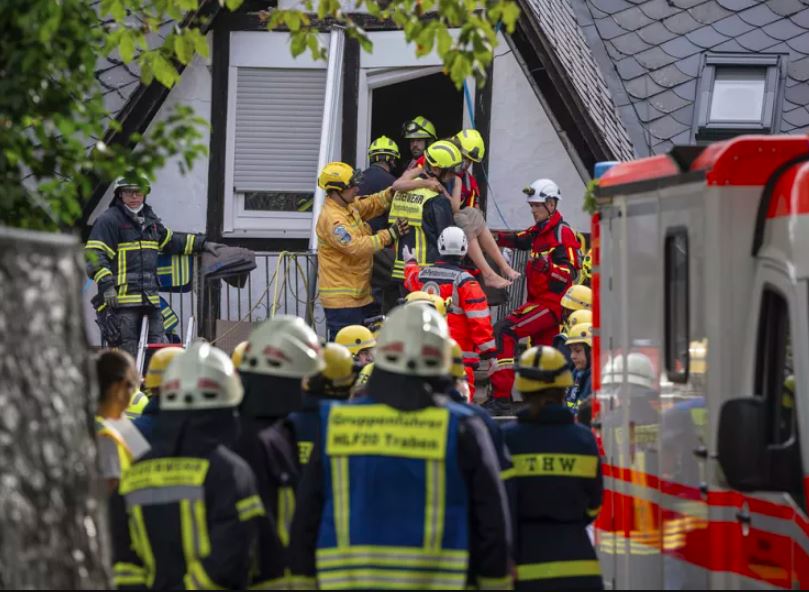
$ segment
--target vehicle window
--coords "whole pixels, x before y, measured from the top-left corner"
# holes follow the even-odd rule
[[[666,238],[665,245],[665,311],[666,319],[665,348],[666,370],[669,381],[677,383],[684,383],[688,380],[689,360],[689,296],[688,239],[687,228],[672,229]]]

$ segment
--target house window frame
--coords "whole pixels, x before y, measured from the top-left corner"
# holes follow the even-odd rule
[[[704,56],[699,79],[696,105],[692,132],[697,143],[726,139],[745,133],[757,133],[770,134],[779,132],[781,101],[783,95],[784,71],[785,60],[781,54],[717,53],[709,53]],[[710,112],[714,91],[717,69],[724,66],[756,69],[765,68],[765,83],[762,114],[760,121],[711,121]]]
[[[294,59],[289,52],[289,34],[281,32],[253,31],[230,31],[230,57],[228,67],[228,79],[227,102],[222,237],[289,238],[309,238],[312,222],[312,212],[246,210],[244,195],[234,192],[235,139],[236,127],[236,94],[239,68],[308,69],[328,69],[328,60],[320,61],[314,60],[307,51]],[[324,47],[329,48],[329,33],[325,32],[318,35]],[[312,194],[316,192],[316,173],[312,180]],[[328,98],[324,96],[324,108]]]

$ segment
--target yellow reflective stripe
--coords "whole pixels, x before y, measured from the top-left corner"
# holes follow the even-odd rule
[[[236,506],[240,521],[246,521],[254,517],[266,515],[262,500],[258,495],[252,495],[237,502]]]
[[[599,506],[595,508],[587,509],[587,514],[589,517],[593,517],[597,516],[600,511],[601,507],[600,504]]]
[[[146,583],[147,587],[151,588],[154,582],[156,574],[155,561],[142,513],[142,509],[140,505],[136,505],[131,508],[130,517],[130,533],[133,548],[144,564],[146,576]]]
[[[366,287],[359,288],[339,287],[320,287],[320,294],[346,294],[354,296],[361,296],[370,293],[370,288]]]
[[[193,252],[196,237],[192,234],[188,234],[186,237],[185,247],[183,253],[183,254],[188,255],[192,254]]]
[[[466,570],[468,562],[468,552],[460,550],[448,550],[440,549],[433,551],[422,548],[354,546],[348,548],[326,549],[318,549],[316,553],[318,569],[328,569],[336,567],[347,567],[355,565],[380,566],[419,567],[429,567],[437,569],[456,570]]]
[[[445,482],[444,462],[439,460],[430,460],[425,463],[425,499],[424,548],[434,552],[440,550],[443,537],[444,526]]]
[[[507,480],[511,478],[516,476],[516,471],[513,467],[506,470],[501,471],[500,474],[501,480]]]
[[[576,561],[563,561],[517,565],[517,577],[518,581],[536,580],[543,579],[573,577],[600,576],[601,572],[598,560],[578,560]]]
[[[211,544],[208,532],[207,525],[206,507],[204,500],[194,500],[194,514],[198,535],[199,557],[204,558],[211,554]]]
[[[90,249],[100,250],[105,252],[111,257],[115,257],[115,251],[108,245],[102,241],[98,240],[88,240],[85,246],[85,250]]]
[[[160,242],[159,247],[158,245],[159,250],[163,250],[164,248],[168,243],[171,239],[173,235],[173,231],[171,229],[167,228],[166,229],[166,235],[162,241]]]
[[[151,295],[147,295],[147,300],[151,303],[155,305],[159,305],[159,296],[156,294],[149,294]]]
[[[96,283],[100,283],[100,280],[105,277],[113,275],[110,269],[106,268],[100,268],[96,273],[93,278]]]
[[[196,555],[194,541],[194,530],[193,519],[191,510],[190,501],[186,499],[180,501],[180,519],[181,527],[182,547],[186,565],[190,565],[196,560]]]
[[[377,569],[345,569],[318,573],[318,584],[321,589],[365,589],[384,588],[407,589],[443,589],[456,590],[463,589],[467,574],[463,572],[420,571]]]
[[[485,590],[511,590],[513,586],[512,578],[510,576],[506,576],[499,578],[487,578],[478,576],[478,589]]]
[[[512,458],[517,477],[556,476],[594,478],[597,473],[598,456],[592,455],[564,454],[547,453],[543,454],[516,454]]]
[[[146,581],[145,571],[143,567],[135,564],[122,562],[114,563],[114,568],[113,583],[116,587],[126,585],[145,585]]]
[[[120,492],[122,496],[136,489],[157,488],[185,485],[199,486],[203,485],[209,466],[209,461],[205,459],[178,457],[162,458],[142,461],[133,466],[123,477],[120,487]]]
[[[195,561],[188,565],[188,572],[183,580],[187,590],[222,590],[226,589],[213,582],[200,562]]]
[[[288,589],[293,590],[314,590],[317,586],[317,581],[315,577],[305,576],[290,576],[286,578]]]
[[[139,294],[134,294],[130,295],[118,295],[118,303],[123,304],[142,303],[142,296]]]
[[[350,546],[349,525],[349,498],[348,457],[331,457],[332,484],[334,505],[334,511],[335,529],[338,548]]]
[[[459,561],[465,561],[468,557],[468,551],[464,549],[441,549],[436,552],[427,551],[422,547],[410,547],[359,545],[356,545],[345,548],[338,547],[317,549],[316,553],[318,557],[329,558],[348,557],[357,555],[370,556],[387,556],[389,555],[407,557],[426,557],[439,559],[444,558],[453,558]]]
[[[298,449],[299,461],[302,466],[308,464],[311,453],[313,449],[313,442],[309,441],[298,441]]]

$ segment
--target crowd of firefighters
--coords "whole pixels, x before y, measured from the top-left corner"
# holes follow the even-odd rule
[[[602,588],[600,569],[587,528],[601,506],[602,482],[598,446],[589,428],[590,400],[591,295],[581,241],[557,210],[562,196],[556,183],[540,178],[524,190],[535,224],[521,232],[490,232],[477,206],[478,190],[469,165],[484,158],[483,138],[474,130],[464,130],[448,140],[438,140],[431,122],[420,116],[403,126],[413,158],[399,179],[392,175],[400,155],[396,143],[383,135],[369,147],[371,166],[363,175],[345,163],[328,163],[317,182],[327,195],[317,224],[320,299],[326,313],[328,340],[322,340],[299,318],[280,315],[260,323],[230,356],[207,342],[156,349],[141,385],[131,354],[134,331],[126,327],[127,345],[100,352],[96,363],[101,394],[96,421],[100,471],[107,484],[115,586],[119,588],[398,589],[543,589]],[[99,286],[98,309],[123,311],[134,318],[150,313],[157,290],[145,258],[162,251],[188,254],[217,246],[200,236],[171,233],[146,206],[143,181],[121,179],[110,212],[98,220],[88,242],[88,272]],[[482,283],[501,288],[519,277],[497,246],[530,251],[525,270],[527,301],[493,327]],[[481,406],[475,404],[475,371],[487,364],[493,395]],[[497,424],[491,415],[517,415],[511,423]],[[391,273],[371,276],[375,259]]]

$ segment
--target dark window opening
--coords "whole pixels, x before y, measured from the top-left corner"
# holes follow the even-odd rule
[[[689,292],[688,235],[686,229],[680,228],[670,232],[665,241],[665,356],[667,377],[671,382],[684,383],[688,380],[689,362]]]

